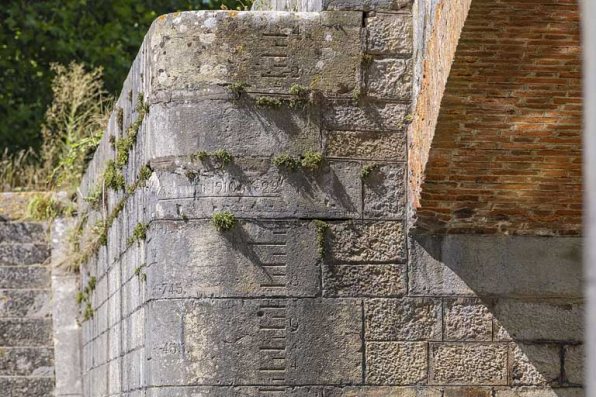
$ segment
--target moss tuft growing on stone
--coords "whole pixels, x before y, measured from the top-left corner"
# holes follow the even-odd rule
[[[320,220],[314,220],[317,236],[317,242],[318,252],[322,259],[325,257],[326,251],[325,234],[329,227],[328,223]]]
[[[310,173],[314,173],[318,171],[322,167],[324,160],[322,153],[316,152],[311,150],[307,150],[304,154],[301,161],[301,165],[306,171]]]
[[[290,94],[304,98],[309,96],[312,90],[310,87],[306,87],[298,85],[299,84],[295,84],[290,87],[289,92]]]
[[[256,101],[257,107],[262,108],[267,108],[280,109],[283,103],[283,101],[277,98],[267,97],[258,97]]]
[[[290,155],[286,153],[273,157],[273,163],[276,167],[285,169],[289,171],[296,171],[300,165],[300,161],[296,159]]]
[[[211,157],[212,157],[223,166],[227,166],[233,162],[233,158],[231,154],[225,149],[221,149],[211,153]]]
[[[138,223],[133,230],[133,234],[127,238],[127,244],[128,246],[132,245],[135,241],[139,243],[142,241],[146,240],[147,236],[147,231],[149,227],[149,224],[139,223]]]
[[[233,229],[237,224],[237,219],[232,213],[228,211],[223,212],[214,214],[211,219],[213,224],[218,231],[228,231]]]
[[[364,180],[374,171],[378,170],[381,167],[377,164],[366,164],[361,170],[360,176],[362,180]]]
[[[107,187],[113,190],[123,190],[125,186],[125,182],[123,174],[120,172],[116,166],[116,164],[113,160],[109,160],[106,164],[106,168],[104,172],[103,178],[105,183]]]
[[[367,64],[369,64],[373,62],[374,58],[372,55],[368,54],[362,54],[361,59],[362,63]]]

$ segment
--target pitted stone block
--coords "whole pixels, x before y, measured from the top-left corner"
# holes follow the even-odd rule
[[[345,265],[323,264],[322,278],[323,296],[326,297],[402,297],[407,291],[406,269],[405,265],[395,264],[360,265]]]
[[[53,376],[54,370],[54,358],[53,349],[49,348],[41,348],[19,347],[11,348],[1,347],[0,362],[0,377],[5,376],[23,377],[27,376],[42,377],[49,377]]]
[[[401,219],[405,219],[406,197],[406,166],[401,164],[387,164],[385,165],[380,165],[364,178],[363,187],[364,216],[368,218]]]
[[[406,252],[403,223],[395,221],[381,221],[377,222],[352,222],[330,223],[329,230],[326,234],[327,258],[333,261],[342,262],[362,262],[366,263],[391,262],[404,263],[406,258]]]
[[[0,319],[0,346],[14,347],[21,346],[27,346],[31,347],[38,346],[52,346],[52,319],[8,319]]]
[[[406,162],[406,137],[405,133],[387,132],[338,131],[327,131],[325,140],[326,156],[334,158],[346,158],[367,160],[374,161],[395,161]]]
[[[275,167],[268,158],[239,158],[229,167],[219,168],[213,164],[185,164],[186,171],[180,169],[176,163],[168,163],[158,166],[166,170],[156,172],[152,182],[152,188],[158,197],[157,217],[163,219],[202,218],[210,218],[214,212],[228,210],[240,218],[335,218],[358,217],[361,212],[362,183],[359,176],[361,168],[359,162],[349,161],[328,161],[323,165],[321,170],[311,174],[301,171],[293,172]]]
[[[347,10],[370,11],[377,11],[382,10],[407,12],[411,9],[413,0],[256,0],[253,5],[253,11],[289,11],[312,12],[327,10]]]
[[[48,246],[46,243],[26,244],[16,244],[13,243],[9,244],[0,244],[0,266],[25,265],[42,264],[47,261],[50,255],[50,251]]]
[[[410,385],[423,383],[427,377],[427,344],[418,342],[366,342],[366,383],[370,385]]]
[[[444,300],[444,308],[445,340],[454,341],[491,341],[493,336],[493,317],[490,311],[490,303],[485,303],[478,299],[471,299],[460,298],[460,299]]]
[[[501,343],[484,344],[478,343],[469,344],[443,343],[430,343],[430,376],[429,383],[435,385],[506,385],[508,381],[508,345]]]
[[[363,131],[404,131],[409,119],[410,111],[410,103],[373,102],[348,100],[328,101],[323,114],[323,125],[325,129],[332,130]]]
[[[149,247],[151,266],[146,270],[150,299],[197,297],[216,297],[220,298],[243,297],[265,297],[274,296],[315,297],[319,292],[319,258],[314,227],[310,222],[294,221],[241,221],[235,229],[227,232],[217,232],[210,220],[187,222],[153,222]]]
[[[152,324],[152,332],[146,336],[150,354],[148,364],[149,385],[261,385],[266,387],[314,383],[319,384],[342,384],[359,382],[362,376],[361,306],[358,301],[339,301],[314,299],[282,300],[278,299],[268,300],[257,299],[239,300],[216,299],[212,300],[178,301],[155,301],[150,304],[148,321]]]
[[[222,387],[208,386],[206,387],[178,387],[152,388],[147,391],[147,397],[195,397],[199,396],[220,397],[253,397],[258,396],[287,397],[441,397],[441,390],[437,388],[427,387],[395,387],[373,386],[350,386],[346,387],[336,386],[309,386],[287,387],[273,387],[265,388],[245,386],[229,387]],[[477,397],[471,395],[468,397]]]
[[[319,151],[321,146],[320,131],[320,112],[317,106],[309,105],[294,107],[285,104],[279,109],[255,106],[256,96],[248,97],[244,94],[237,100],[232,98],[224,99],[222,93],[219,98],[205,99],[182,103],[159,103],[153,105],[147,119],[148,146],[149,155],[153,158],[162,158],[172,156],[192,155],[201,150],[210,152],[225,148],[235,156],[272,156],[286,152],[295,156],[309,150]]]
[[[366,73],[366,81],[367,95],[374,98],[384,99],[405,100],[412,100],[413,78],[413,61],[410,59],[375,59],[368,65]]]
[[[36,290],[0,290],[0,317],[41,318],[51,316],[52,311],[50,291]]]
[[[581,388],[555,388],[546,387],[542,388],[526,388],[504,389],[495,389],[495,397],[584,397],[586,392]]]
[[[367,52],[374,54],[394,55],[398,54],[405,55],[413,54],[413,18],[407,14],[377,13],[372,17],[367,18]]]
[[[248,84],[251,91],[268,91],[286,93],[293,84],[312,87],[333,94],[350,94],[356,86],[360,57],[360,35],[362,23],[362,14],[357,12],[315,13],[302,13],[298,14],[258,12],[221,12],[198,11],[172,14],[160,17],[154,22],[149,33],[148,46],[151,73],[150,80],[152,91],[199,90],[208,85],[222,85],[240,83]]]
[[[46,266],[6,267],[0,266],[0,289],[29,289],[41,289],[50,287],[50,271]]]
[[[442,330],[442,318],[441,303],[439,299],[419,298],[404,298],[402,299],[366,299],[365,304],[365,325],[366,339],[372,341],[408,341],[441,340]]]

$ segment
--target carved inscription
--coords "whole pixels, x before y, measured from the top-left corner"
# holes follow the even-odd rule
[[[289,58],[291,54],[289,50],[289,42],[297,37],[298,29],[288,29],[282,32],[263,32],[261,38],[263,44],[262,48],[268,49],[268,51],[261,54],[260,58],[261,70],[260,79],[269,83],[267,85],[275,87],[283,87],[288,79],[298,79],[300,76],[300,71],[297,65],[290,65]]]
[[[284,301],[270,301],[260,304],[258,308],[257,315],[259,319],[259,331],[261,343],[259,347],[259,383],[271,386],[259,387],[259,392],[264,394],[275,395],[283,394],[285,390],[284,386],[286,379],[286,306]]]

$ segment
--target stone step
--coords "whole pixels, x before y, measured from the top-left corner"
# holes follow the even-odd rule
[[[52,345],[53,339],[52,319],[4,319],[0,318],[0,348],[5,347],[48,347]]]
[[[50,288],[51,282],[49,267],[45,266],[4,267],[0,265],[0,289],[45,289]]]
[[[50,249],[47,243],[13,243],[11,244],[0,244],[0,266],[27,265],[42,264],[48,260],[50,256]]]
[[[52,307],[51,294],[49,290],[0,290],[0,318],[41,318],[50,317],[52,313]]]
[[[13,243],[44,243],[47,239],[47,224],[42,222],[0,222],[0,244]]]
[[[1,353],[0,356],[0,376],[22,376],[49,377],[53,376],[54,370],[54,353],[52,348],[22,348],[0,348]]]
[[[53,377],[27,378],[12,378],[0,377],[0,389],[3,396],[18,397],[44,397],[53,396],[53,392],[55,383]]]

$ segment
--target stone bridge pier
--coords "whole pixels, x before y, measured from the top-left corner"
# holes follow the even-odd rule
[[[581,314],[575,292],[579,283],[578,241],[564,240],[543,247],[540,261],[564,279],[545,278],[528,293],[551,300],[519,301],[529,291],[521,280],[506,281],[506,263],[519,260],[518,275],[531,273],[535,258],[524,261],[525,246],[513,241],[460,241],[410,234],[411,205],[408,130],[417,123],[416,98],[430,88],[423,83],[424,59],[434,46],[425,44],[439,26],[434,17],[438,2],[324,0],[256,4],[265,11],[184,12],[160,16],[153,24],[132,67],[107,131],[81,186],[84,262],[81,286],[89,295],[83,303],[83,382],[86,396],[169,397],[243,397],[256,396],[319,397],[580,396],[581,389],[563,378],[562,360],[581,355]],[[470,2],[456,2],[441,13],[456,23],[446,57],[452,56]],[[450,60],[446,62],[434,98],[439,103]],[[474,265],[487,272],[492,263],[501,280],[473,272]],[[218,227],[213,217],[229,216],[233,227]],[[82,200],[100,187],[100,204]]]

